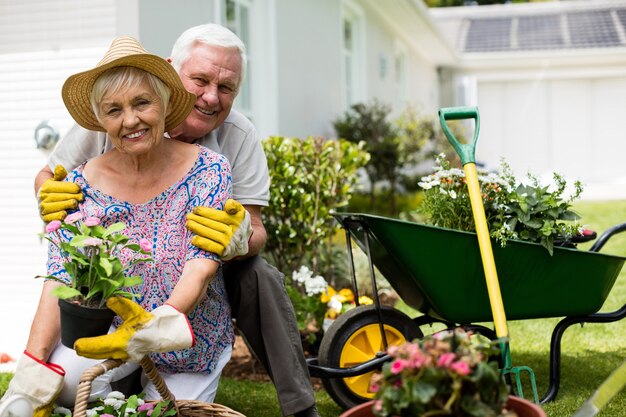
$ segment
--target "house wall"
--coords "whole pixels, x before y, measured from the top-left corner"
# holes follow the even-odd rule
[[[168,57],[175,41],[184,30],[194,26],[217,21],[216,11],[218,6],[214,0],[178,0],[174,2],[170,0],[128,0],[123,7],[132,9],[134,3],[138,11],[137,18],[128,20],[128,32],[138,32],[138,37],[146,49],[151,52],[163,57]]]
[[[34,129],[42,120],[48,120],[63,134],[73,123],[62,102],[60,91],[63,82],[71,74],[92,66],[100,59],[116,32],[116,0],[94,0],[87,3],[80,0],[23,0],[18,2],[2,0],[0,4],[0,177],[0,235],[0,327],[0,352],[7,352],[16,358],[24,348],[42,283],[34,277],[45,273],[47,246],[37,235],[44,230],[38,215],[33,188],[34,175],[45,165],[50,150],[35,148]]]
[[[276,134],[288,136],[305,137],[310,135],[334,136],[331,122],[341,111],[341,76],[340,51],[337,46],[341,44],[341,21],[338,1],[332,0],[306,1],[276,0],[277,82],[276,86],[279,118]]]
[[[277,80],[279,122],[275,134],[304,137],[309,135],[336,136],[331,122],[342,114],[342,55],[338,45],[342,45],[342,21],[341,2],[334,0],[304,1],[276,0]],[[370,1],[353,0],[348,3],[362,12],[364,23],[364,40],[365,52],[363,69],[365,101],[369,102],[375,98],[393,106],[394,116],[402,111],[407,104],[423,112],[435,114],[439,100],[437,66],[412,45],[402,39],[404,27],[396,25],[388,18],[381,17],[380,10],[372,8]],[[407,64],[406,101],[397,104],[394,65],[395,42],[401,42],[405,48]]]
[[[557,70],[546,70],[527,73],[500,71],[497,77],[477,73],[477,103],[481,117],[481,130],[476,153],[477,158],[491,167],[497,167],[500,158],[505,158],[519,175],[530,171],[549,178],[554,170],[572,179],[579,179],[587,185],[583,198],[589,199],[624,198],[626,194],[626,172],[622,157],[626,151],[626,144],[622,116],[626,103],[626,95],[619,93],[626,90],[626,68],[614,68],[610,71],[598,71],[591,67],[583,68],[579,67]]]

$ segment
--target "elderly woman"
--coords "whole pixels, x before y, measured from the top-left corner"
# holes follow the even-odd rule
[[[191,246],[191,233],[185,229],[184,215],[199,205],[222,209],[230,195],[230,168],[225,158],[203,147],[169,139],[163,134],[182,122],[194,105],[195,96],[185,90],[176,72],[167,61],[147,53],[134,38],[123,37],[115,40],[103,59],[94,69],[70,76],[63,87],[63,99],[70,113],[79,124],[90,130],[106,131],[115,148],[84,163],[67,176],[67,180],[78,183],[86,196],[78,209],[85,217],[100,217],[106,226],[122,220],[127,226],[124,233],[136,241],[147,239],[152,243],[153,263],[134,265],[128,273],[144,277],[137,302],[141,308],[126,300],[117,300],[113,307],[123,317],[146,315],[139,329],[129,328],[100,338],[79,340],[75,346],[81,355],[97,358],[110,356],[135,360],[150,352],[153,359],[175,397],[209,402],[213,400],[221,370],[230,358],[233,332],[218,256]],[[49,293],[58,283],[46,280],[25,352],[5,397],[15,395],[27,398],[35,410],[44,415],[61,390],[57,403],[72,404],[79,375],[96,361],[76,356],[75,352],[59,344],[60,327],[57,301]],[[50,245],[48,273],[61,278],[67,277],[58,248]],[[152,385],[144,386],[147,398],[160,398]],[[160,333],[174,336],[162,341]],[[106,387],[95,394],[105,395]],[[105,382],[114,376],[105,375]]]

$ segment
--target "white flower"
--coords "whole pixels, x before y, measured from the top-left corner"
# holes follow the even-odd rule
[[[86,413],[87,417],[92,417],[99,416],[104,409],[104,407],[102,406],[98,406],[87,410]]]
[[[124,416],[128,416],[129,414],[136,413],[136,409],[134,408],[127,407],[125,410]]]
[[[60,414],[68,416],[71,416],[72,414],[71,410],[68,409],[64,407],[56,407],[53,412],[53,414]]]
[[[109,405],[113,407],[113,408],[117,410],[122,407],[125,403],[125,400],[121,399],[111,398],[108,397],[103,401],[105,405]]]
[[[293,281],[300,283],[303,283],[312,276],[312,271],[307,268],[309,267],[303,266],[302,265],[298,271],[294,271],[292,277]]]
[[[109,399],[113,398],[111,399],[123,400],[125,399],[125,395],[122,393],[118,391],[111,391],[107,396],[106,398]]]
[[[305,291],[308,296],[314,296],[322,293],[327,290],[328,284],[324,278],[320,276],[316,276],[309,279],[304,282],[305,286]]]
[[[432,188],[432,184],[429,182],[424,182],[420,181],[419,183],[418,181],[418,186],[425,190]]]
[[[340,295],[336,294],[331,297],[331,298],[327,304],[328,308],[333,309],[339,311],[341,311],[342,307],[342,302],[339,300],[339,296]]]
[[[449,194],[452,199],[456,199],[457,195],[455,191],[454,190],[450,190],[449,193]]]

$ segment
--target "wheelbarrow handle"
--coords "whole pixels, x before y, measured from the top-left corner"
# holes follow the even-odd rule
[[[449,108],[441,108],[438,113],[439,113],[440,122],[445,135],[450,143],[455,149],[461,160],[462,165],[465,165],[469,163],[475,163],[475,150],[480,128],[480,122],[479,113],[477,107],[453,107]],[[446,122],[448,120],[463,120],[466,119],[474,119],[475,121],[474,134],[472,142],[467,144],[460,143],[449,129]]]

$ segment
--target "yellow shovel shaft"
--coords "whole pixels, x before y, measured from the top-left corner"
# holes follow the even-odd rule
[[[503,305],[495,263],[488,229],[485,214],[475,163],[468,163],[463,166],[465,174],[479,245],[492,312],[496,333],[499,338],[508,337],[508,332],[505,313]]]

